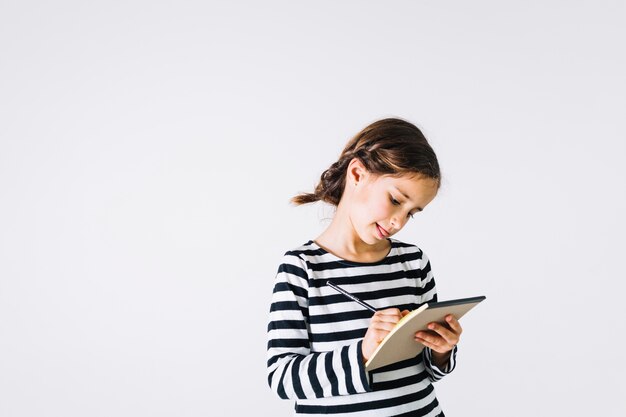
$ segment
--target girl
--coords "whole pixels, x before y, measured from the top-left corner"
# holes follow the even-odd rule
[[[394,117],[371,123],[348,142],[338,160],[323,172],[314,193],[299,194],[290,201],[298,205],[322,200],[337,207],[329,227],[319,236],[285,253],[275,278],[268,329],[267,366],[269,386],[281,399],[295,399],[295,415],[376,416],[444,416],[432,384],[454,370],[458,342],[462,329],[455,316],[446,316],[446,326],[431,322],[428,332],[417,332],[414,339],[426,347],[414,358],[368,372],[364,365],[377,346],[403,316],[424,303],[437,301],[435,282],[428,258],[418,246],[391,238],[417,213],[423,210],[434,198],[440,186],[440,171],[435,153],[419,129],[409,122]],[[377,309],[375,314],[329,287],[327,281],[336,284]]]

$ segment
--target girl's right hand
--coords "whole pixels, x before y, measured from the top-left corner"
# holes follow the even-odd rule
[[[409,313],[408,309],[401,312],[398,308],[391,308],[377,311],[372,317],[367,331],[364,337],[362,345],[362,352],[364,361],[367,361],[385,337],[404,316]]]

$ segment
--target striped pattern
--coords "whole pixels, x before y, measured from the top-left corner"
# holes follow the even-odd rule
[[[369,372],[365,371],[361,347],[372,313],[326,285],[330,280],[378,309],[393,307],[411,310],[426,302],[437,301],[435,283],[428,258],[417,246],[389,238],[391,250],[385,259],[374,263],[363,263],[344,260],[328,252],[312,241],[284,254],[276,276],[269,316],[267,362],[268,384],[280,398],[296,400],[296,414],[304,416],[326,414],[355,417],[368,416],[444,416],[435,395],[433,383],[452,371],[456,363],[456,346],[445,369],[439,369],[431,362],[431,349],[426,349],[415,358]]]

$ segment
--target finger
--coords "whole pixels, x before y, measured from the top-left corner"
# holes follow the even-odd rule
[[[372,322],[385,323],[390,323],[395,324],[399,322],[401,318],[400,316],[395,316],[387,315],[389,316],[384,316],[378,317]]]
[[[396,315],[400,314],[400,310],[397,308],[388,308],[386,309],[378,310],[377,313],[386,314],[396,314]]]
[[[400,311],[397,309],[392,309],[396,311],[387,311],[386,313],[380,312],[378,312],[371,318],[377,321],[397,323],[402,317]]]
[[[450,351],[451,349],[445,346],[440,346],[427,341],[422,341],[419,343],[421,343],[426,347],[430,348],[433,352],[444,353]]]
[[[401,313],[399,309],[397,308],[390,308],[388,309],[380,310],[375,313],[375,315],[380,316],[401,316]]]
[[[459,321],[458,320],[454,315],[450,314],[446,316],[446,321],[447,323],[453,331],[459,335],[462,333],[462,328]]]
[[[389,322],[377,322],[372,324],[373,329],[378,330],[384,331],[388,333],[389,332],[395,327],[395,323]]]
[[[415,340],[423,344],[423,345],[434,349],[441,350],[445,344],[445,341],[441,337],[426,333],[418,332],[415,337]]]
[[[426,347],[433,349],[431,350],[436,350],[441,349],[430,342],[426,340],[422,339],[416,338],[416,342],[417,341]]]
[[[371,335],[372,338],[378,343],[382,342],[382,341],[389,333],[389,332],[385,330],[381,330],[375,329],[374,330]]]
[[[403,317],[410,313],[410,311],[408,310],[403,310],[401,313],[402,317]]]
[[[437,323],[430,323],[428,327],[431,330],[435,332],[446,341],[447,344],[452,345],[457,344],[459,338],[457,334],[450,330],[448,328]]]

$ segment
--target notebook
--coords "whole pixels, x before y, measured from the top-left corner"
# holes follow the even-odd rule
[[[432,322],[445,323],[445,316],[452,313],[458,320],[475,306],[484,300],[485,296],[474,297],[431,303],[425,303],[402,318],[378,346],[365,365],[367,371],[371,371],[393,363],[412,358],[419,354],[425,346],[416,341],[414,336],[417,331],[429,331],[427,325]]]

